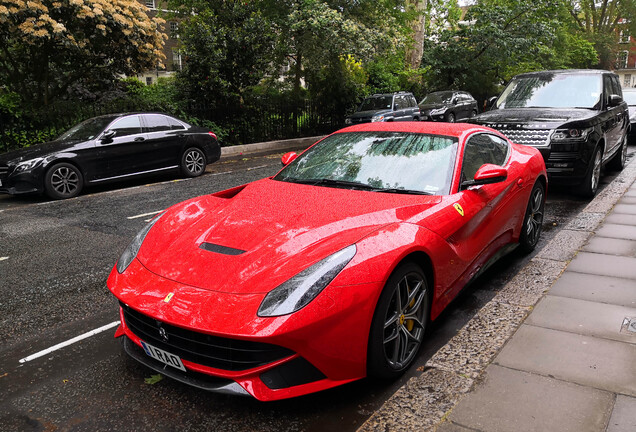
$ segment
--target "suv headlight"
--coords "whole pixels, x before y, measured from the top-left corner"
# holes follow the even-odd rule
[[[437,115],[444,114],[446,112],[446,108],[441,108],[437,109],[434,109],[430,111],[430,115]]]
[[[299,310],[311,302],[344,268],[356,254],[356,245],[351,245],[335,253],[302,271],[267,294],[258,309],[258,317],[272,317],[290,314]]]
[[[582,128],[584,129],[576,128],[571,128],[565,129],[557,129],[552,133],[551,140],[554,141],[582,140],[585,140],[591,131],[592,133],[593,128]]]
[[[378,116],[374,116],[371,118],[371,122],[380,122],[384,120],[385,116],[384,115],[380,115]]]
[[[145,238],[150,230],[153,226],[161,217],[165,213],[162,213],[156,217],[150,222],[140,231],[139,231],[130,244],[126,248],[117,262],[116,266],[118,273],[122,274],[128,267],[136,256]]]
[[[352,124],[352,119],[350,118],[346,118],[345,120],[345,124]]]
[[[30,170],[34,168],[43,161],[43,158],[35,158],[29,160],[18,163],[14,171],[16,173],[17,173]]]

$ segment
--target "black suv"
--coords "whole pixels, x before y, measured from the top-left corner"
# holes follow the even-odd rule
[[[621,87],[617,74],[602,70],[557,70],[522,74],[514,77],[501,94],[492,104],[491,110],[472,118],[471,122],[491,127],[506,135],[514,142],[535,147],[542,152],[550,179],[558,183],[577,185],[583,195],[590,197],[595,195],[599,182],[601,167],[607,164],[610,168],[621,170],[625,164],[627,152],[626,136],[629,126],[628,106],[623,100]]]
[[[420,110],[416,100],[412,93],[406,92],[396,92],[398,93],[380,94],[375,94],[364,99],[354,114],[346,118],[345,123],[349,125],[362,123],[373,122],[408,121],[419,121],[420,117]]]
[[[477,102],[468,92],[460,91],[440,91],[429,93],[419,104],[422,120],[443,121],[452,123],[456,121],[473,117],[478,113],[477,106]]]

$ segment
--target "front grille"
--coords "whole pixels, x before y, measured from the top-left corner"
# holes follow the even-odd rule
[[[9,171],[9,167],[6,165],[0,165],[0,179],[5,179],[7,176]]]
[[[490,126],[508,137],[514,143],[533,146],[548,146],[551,132],[551,129],[530,129],[514,125],[498,124],[496,125],[490,125]]]
[[[578,157],[578,153],[572,152],[556,152],[552,151],[549,156],[549,160],[552,161],[569,161],[576,160]]]
[[[120,304],[123,310],[125,323],[132,333],[147,343],[176,355],[185,360],[202,365],[223,370],[236,371],[246,370],[267,364],[280,359],[291,356],[294,352],[285,348],[270,344],[219,337],[180,328],[154,319],[136,311],[124,304]],[[160,336],[160,329],[167,336],[167,340]]]
[[[352,124],[368,123],[371,122],[371,117],[362,117],[358,118],[352,118]]]

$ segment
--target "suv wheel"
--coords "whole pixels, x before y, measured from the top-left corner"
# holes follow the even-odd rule
[[[448,113],[446,117],[446,122],[450,123],[454,123],[455,121],[455,115],[452,113]]]
[[[598,188],[599,183],[600,179],[600,175],[602,160],[602,152],[600,147],[597,147],[591,160],[591,165],[588,170],[588,172],[585,179],[581,185],[580,192],[583,196],[590,198],[594,197]]]
[[[615,155],[609,163],[608,166],[611,170],[622,171],[625,166],[626,162],[627,152],[627,137],[625,136],[622,141],[620,149],[617,151]]]

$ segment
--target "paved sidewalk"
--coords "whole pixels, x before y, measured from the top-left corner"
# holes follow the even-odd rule
[[[480,310],[454,337],[428,360],[420,375],[412,378],[361,426],[358,432],[393,431],[484,432],[567,432],[636,432],[636,159],[635,159],[565,227],[504,287],[493,292],[487,288],[473,292],[480,303]]]
[[[446,421],[437,428],[438,432],[490,431],[578,431],[636,432],[636,182],[628,190],[587,243],[570,263],[565,271],[486,370],[482,382],[455,407]]]

